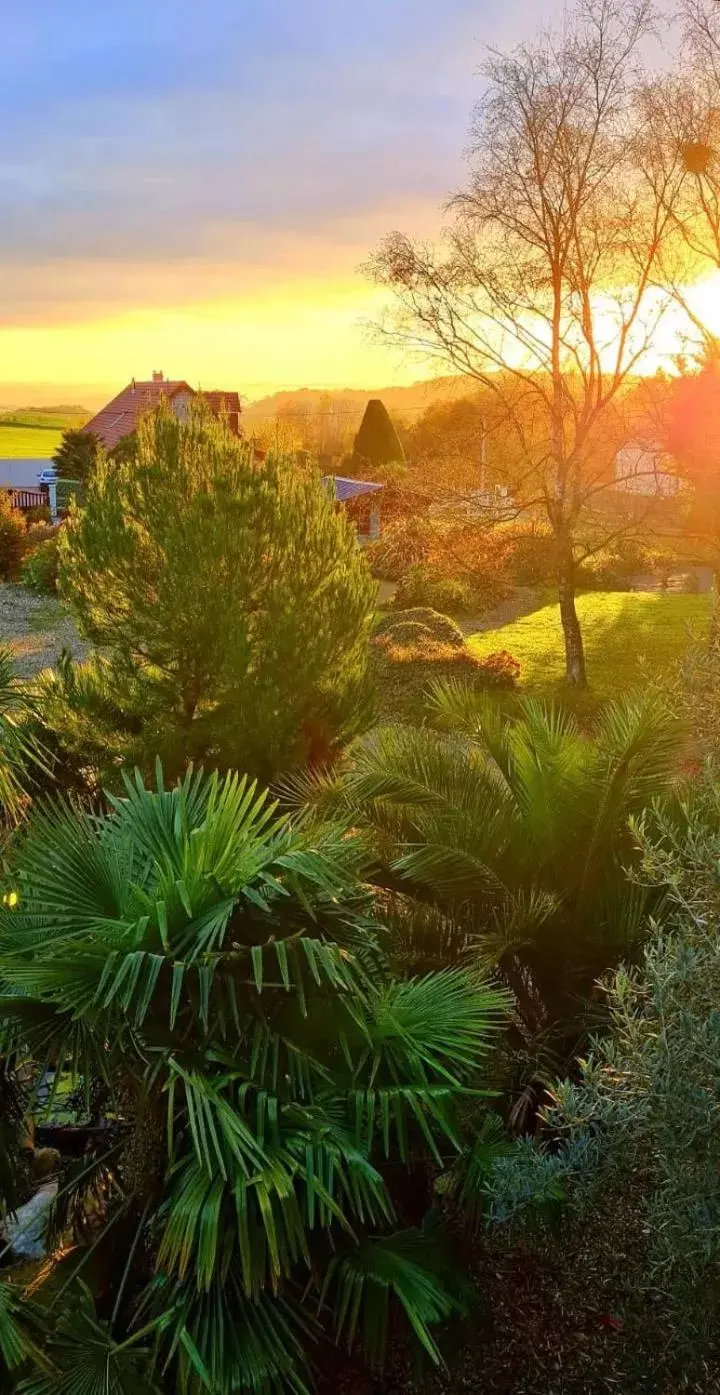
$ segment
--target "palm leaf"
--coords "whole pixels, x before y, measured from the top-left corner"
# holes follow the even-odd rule
[[[80,1283],[48,1338],[46,1347],[49,1370],[20,1382],[17,1395],[159,1395],[152,1377],[152,1357],[149,1351],[138,1346],[137,1338],[119,1344],[113,1339],[106,1323],[99,1321],[95,1315],[93,1300],[87,1288]]]
[[[502,1120],[498,1115],[486,1113],[475,1138],[453,1165],[452,1169],[439,1180],[438,1188],[443,1194],[452,1198],[473,1230],[477,1230],[482,1222],[487,1183],[497,1159],[511,1155],[517,1144],[506,1138]]]
[[[391,1298],[398,1303],[419,1342],[435,1364],[441,1364],[442,1358],[430,1330],[432,1324],[445,1320],[455,1312],[465,1310],[457,1289],[448,1286],[448,1272],[438,1237],[432,1230],[423,1231],[412,1229],[377,1240],[366,1240],[349,1256],[331,1259],[322,1291],[323,1299],[333,1292],[336,1341],[343,1341],[350,1351],[360,1337],[366,1357],[374,1367],[382,1366],[386,1350]]]

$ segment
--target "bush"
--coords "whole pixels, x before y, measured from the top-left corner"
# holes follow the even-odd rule
[[[420,622],[409,620],[402,620],[382,633],[379,637],[379,641],[390,647],[418,648],[437,643],[430,628]]]
[[[372,665],[375,682],[376,715],[382,720],[398,720],[419,723],[427,718],[427,696],[430,689],[439,679],[461,680],[477,690],[510,689],[516,685],[521,666],[506,650],[480,661],[471,654],[462,638],[459,646],[454,633],[449,643],[432,630],[431,626],[412,620],[403,620],[397,624],[384,627],[375,637],[372,647]],[[406,612],[410,615],[434,614],[419,610]],[[447,621],[447,616],[436,619]]]
[[[479,675],[484,686],[495,688],[511,689],[516,687],[520,676],[521,664],[506,649],[491,654],[478,662]]]
[[[149,1395],[162,1362],[164,1392],[264,1395],[308,1391],[312,1346],[321,1339],[364,1350],[381,1367],[388,1333],[414,1332],[437,1365],[441,1359],[430,1326],[464,1308],[462,1284],[450,1271],[438,1225],[406,1204],[424,1162],[459,1148],[468,1091],[481,1087],[492,1036],[507,1014],[506,998],[470,967],[408,979],[397,975],[380,946],[391,945],[367,891],[373,847],[342,823],[277,817],[276,806],[244,778],[191,775],[169,789],[158,767],[156,793],[128,776],[122,799],[93,817],[67,803],[42,814],[17,853],[9,886],[20,886],[19,906],[0,910],[0,1029],[9,1054],[20,1054],[31,1086],[56,1070],[87,1110],[97,1081],[107,1130],[67,1174],[69,1199],[57,1212],[56,1229],[73,1247],[57,1329],[48,1304],[31,1330],[49,1338],[50,1361],[25,1389]],[[0,1388],[7,1393],[7,1354],[43,1360],[9,1325],[27,1284],[0,1284]],[[95,1292],[101,1321],[86,1320],[68,1341],[66,1319],[79,1295],[89,1305]],[[0,1198],[6,1208],[3,1178],[12,1163],[3,1149]],[[139,1330],[138,1313],[153,1335],[153,1352]],[[119,1325],[111,1337],[102,1315],[112,1312]],[[19,1121],[0,1116],[4,1139]],[[128,1330],[137,1367],[126,1366]]]
[[[670,574],[677,569],[679,560],[673,552],[661,546],[645,543],[635,538],[622,538],[597,551],[581,563],[578,569],[578,583],[586,588],[608,591],[629,589],[635,578],[640,575],[656,576],[664,586]]]
[[[41,541],[27,553],[20,567],[19,579],[26,588],[40,595],[53,595],[57,594],[58,580],[59,550],[57,536],[55,535]]]
[[[604,1228],[640,1258],[627,1302],[636,1325],[654,1330],[659,1348],[686,1366],[693,1357],[717,1362],[720,1343],[720,1019],[720,944],[718,940],[720,832],[717,773],[711,770],[707,779],[668,810],[657,805],[635,828],[644,856],[642,880],[661,891],[663,914],[638,969],[621,969],[609,986],[610,1033],[594,1042],[577,1080],[555,1086],[545,1124],[552,1147],[527,1146],[518,1158],[505,1161],[495,1172],[491,1188],[493,1213],[500,1219],[533,1215],[536,1201],[545,1206],[551,1181],[556,1209],[563,1201],[574,1229],[601,1213]]]
[[[381,399],[369,399],[361,423],[355,438],[353,449],[353,459],[355,466],[372,470],[389,463],[404,462],[404,452],[396,430]]]
[[[428,564],[417,564],[409,568],[398,584],[393,604],[403,610],[412,607],[424,607],[452,613],[466,613],[473,609],[476,603],[476,594],[468,582],[462,580],[441,576],[435,568]]]
[[[34,527],[40,525],[52,526],[52,522],[50,510],[48,505],[40,505],[31,507],[24,511],[25,520],[29,532]]]
[[[411,566],[428,560],[432,546],[435,527],[428,519],[420,517],[410,517],[396,520],[384,527],[380,538],[367,546],[365,552],[373,574],[380,579],[395,582],[400,580]]]
[[[97,462],[100,451],[100,441],[96,435],[81,428],[71,428],[64,431],[59,445],[53,458],[53,462],[58,478],[78,482],[87,480],[91,475]]]
[[[36,521],[28,526],[27,531],[27,544],[30,549],[49,539],[55,538],[57,536],[59,525],[50,523],[43,521]]]
[[[26,532],[24,518],[20,512],[12,508],[9,494],[5,491],[0,491],[0,580],[14,579],[17,575],[26,549]]]
[[[517,586],[535,586],[549,584],[555,577],[555,542],[550,528],[539,523],[524,521],[515,521],[498,525],[495,531],[498,542],[507,546],[506,572],[510,580]]]
[[[467,650],[441,645],[431,638],[425,643],[412,647],[404,645],[387,645],[382,638],[372,645],[372,670],[375,687],[375,712],[380,721],[401,721],[415,724],[424,722],[427,717],[427,695],[432,683],[439,679],[456,677],[482,688],[481,666]]]
[[[465,640],[462,630],[452,618],[428,607],[416,607],[404,611],[386,616],[376,626],[374,633],[376,638],[396,632],[398,625],[410,622],[419,624],[426,628],[437,642],[457,648],[464,648]]]

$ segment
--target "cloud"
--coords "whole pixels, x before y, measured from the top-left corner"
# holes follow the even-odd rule
[[[226,304],[254,330],[235,337],[223,329],[222,342],[252,371],[252,343],[264,342],[258,376],[274,373],[272,344],[260,331],[266,313],[277,341],[282,337],[282,305],[291,350],[326,376],[338,367],[339,346],[360,373],[370,362],[365,351],[351,349],[354,321],[349,301],[361,312],[369,295],[354,270],[385,230],[400,226],[424,236],[437,231],[440,203],[464,176],[461,156],[484,42],[502,42],[528,24],[525,0],[386,0],[212,0],[200,7],[192,0],[25,0],[4,15],[0,70],[0,324],[3,330],[0,375],[25,378],[35,355],[48,377],[63,354],[59,333],[71,326],[74,361],[88,382],[96,353],[104,376],[150,336],[152,314],[158,315],[158,354],[172,342],[172,312],[177,312],[189,341],[196,325],[205,354],[212,353],[208,325]],[[337,351],[302,354],[303,324],[315,335],[338,333]],[[548,19],[561,0],[547,0],[532,19]],[[281,378],[289,374],[290,350],[283,349]]]
[[[30,0],[5,19],[0,65],[0,122],[11,136],[0,159],[0,257],[12,261],[49,258],[146,259],[218,254],[218,229],[321,230],[327,221],[360,214],[392,201],[399,213],[419,197],[441,200],[461,176],[460,157],[470,106],[479,89],[475,75],[484,39],[496,37],[497,7],[488,0],[390,0],[312,0],[214,0],[202,10],[187,0],[112,0],[102,6],[82,0]]]

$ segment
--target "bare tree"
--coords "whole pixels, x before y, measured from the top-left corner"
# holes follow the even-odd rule
[[[647,144],[639,52],[652,20],[649,0],[580,0],[563,33],[549,33],[508,53],[492,52],[484,68],[488,89],[474,116],[469,185],[449,203],[452,220],[440,248],[417,244],[398,232],[388,237],[368,264],[374,278],[393,292],[394,305],[380,329],[395,342],[429,355],[489,388],[499,400],[515,450],[514,476],[508,482],[522,507],[544,513],[554,533],[558,591],[569,682],[586,684],[583,642],[575,604],[576,570],[581,554],[581,537],[590,523],[591,547],[626,526],[615,512],[607,522],[599,497],[612,481],[614,455],[620,441],[623,391],[646,362],[670,300],[657,274],[672,226],[672,208],[685,172],[678,161],[646,178],[643,159]]]
[[[686,176],[681,197],[673,208],[678,227],[700,270],[720,266],[720,3],[716,0],[680,0],[680,17],[683,23],[684,43],[677,74],[654,86],[652,124],[657,141],[663,148],[666,167],[680,156]],[[709,338],[706,347],[713,353],[715,345]],[[704,326],[698,321],[698,326],[704,333]]]

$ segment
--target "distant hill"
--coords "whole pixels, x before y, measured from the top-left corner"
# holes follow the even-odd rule
[[[22,427],[58,431],[82,426],[90,419],[91,413],[82,406],[60,406],[13,408],[4,412],[0,411],[0,427]]]
[[[361,417],[368,400],[372,398],[381,398],[388,410],[398,415],[412,417],[419,415],[434,403],[472,395],[473,381],[462,377],[444,377],[418,382],[412,385],[357,389],[348,388],[327,390],[310,388],[278,392],[243,405],[243,421],[248,423],[278,416],[309,415],[329,408],[336,412]]]

